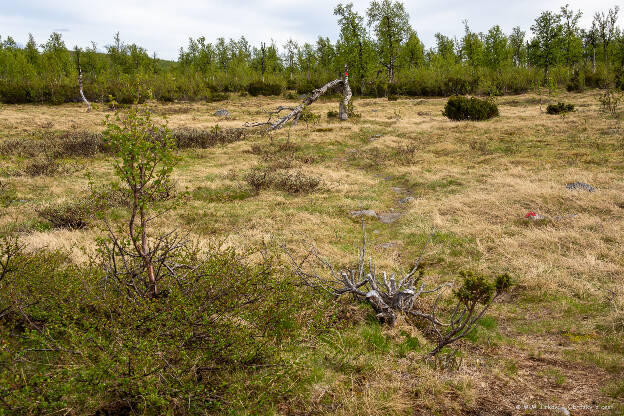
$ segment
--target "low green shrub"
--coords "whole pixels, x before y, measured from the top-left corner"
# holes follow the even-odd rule
[[[11,242],[1,247],[0,258],[11,260],[6,268],[4,260],[0,272],[0,391],[0,414],[40,414],[63,413],[72,408],[72,414],[146,414],[221,414],[225,412],[263,414],[270,413],[272,404],[284,398],[290,384],[289,368],[277,358],[279,343],[296,336],[299,327],[295,313],[303,298],[289,278],[278,279],[274,274],[274,264],[270,256],[262,256],[258,265],[247,264],[234,250],[216,250],[180,253],[176,263],[186,271],[163,282],[163,296],[151,299],[130,296],[125,286],[106,278],[105,267],[97,258],[85,266],[76,266],[64,253],[43,251],[27,252]],[[250,398],[241,403],[239,389],[244,387]]]
[[[208,103],[217,102],[228,100],[230,94],[226,93],[219,92],[213,91],[211,91],[207,96],[205,101]]]
[[[307,124],[305,125],[314,124],[318,124],[320,121],[321,116],[312,112],[312,111],[307,108],[305,108],[301,113],[299,119],[300,120]]]
[[[556,104],[549,104],[547,107],[546,111],[547,113],[552,115],[563,114],[574,111],[574,105],[572,104],[568,104],[561,102],[560,102]]]
[[[461,120],[480,121],[490,119],[499,115],[498,107],[492,100],[486,99],[480,99],[473,97],[470,98],[463,96],[456,95],[449,98],[442,114],[452,120]]]
[[[307,81],[300,82],[297,86],[296,90],[297,94],[303,94],[307,95],[317,88],[317,86],[314,82],[306,80]]]
[[[252,96],[264,95],[265,96],[277,96],[281,94],[283,89],[281,84],[275,83],[267,83],[260,81],[256,81],[249,84],[247,89],[248,93]]]
[[[583,72],[576,70],[573,74],[571,78],[566,87],[568,92],[583,92],[585,89],[585,77]]]

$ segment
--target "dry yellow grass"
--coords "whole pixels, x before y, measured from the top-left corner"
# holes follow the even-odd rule
[[[359,237],[358,221],[349,212],[364,208],[382,213],[400,212],[402,216],[391,225],[368,219],[367,226],[380,268],[406,269],[430,233],[438,233],[424,258],[431,281],[452,279],[459,269],[474,269],[487,273],[510,272],[516,284],[511,294],[491,311],[497,325],[473,342],[462,344],[466,358],[458,370],[438,372],[421,363],[416,356],[379,358],[357,380],[342,373],[330,374],[312,388],[312,406],[318,414],[522,414],[514,406],[526,404],[609,404],[617,407],[598,414],[617,414],[624,399],[622,392],[613,394],[610,386],[624,376],[624,289],[624,124],[600,115],[596,92],[545,97],[543,109],[549,100],[575,103],[577,111],[564,117],[542,113],[538,96],[528,95],[498,98],[501,116],[488,122],[452,122],[441,116],[445,99],[356,100],[355,109],[362,116],[343,123],[327,120],[326,113],[338,105],[329,99],[310,107],[323,120],[317,125],[300,124],[266,136],[251,136],[245,141],[203,150],[188,149],[174,175],[179,188],[191,191],[190,200],[161,220],[160,227],[178,227],[205,241],[216,238],[239,248],[279,238],[301,254],[305,242],[313,242],[326,256],[342,264],[352,261],[353,245]],[[58,177],[30,177],[16,174],[22,161],[19,157],[3,157],[2,181],[16,190],[17,200],[2,210],[1,226],[19,222],[25,240],[30,246],[71,249],[77,261],[85,260],[80,247],[91,247],[97,230],[48,230],[34,211],[41,203],[84,196],[87,171],[97,182],[112,180],[110,161],[102,155]],[[243,174],[258,164],[271,167],[272,162],[252,152],[252,144],[270,145],[287,141],[298,145],[297,155],[309,156],[308,164],[293,158],[291,169],[322,178],[321,190],[297,196],[270,189],[240,200],[211,202],[192,195],[200,187],[216,190],[244,183]],[[234,97],[225,102],[208,104],[147,104],[158,114],[167,114],[170,127],[239,127],[246,121],[261,121],[265,111],[287,101],[265,98]],[[0,110],[0,134],[5,137],[21,137],[47,130],[103,130],[104,110],[86,113],[80,105],[57,106],[3,106]],[[594,193],[567,190],[566,182],[584,181],[598,188]],[[522,218],[531,210],[547,216],[546,222],[527,222]],[[217,108],[227,108],[232,116],[223,119],[212,115]],[[415,199],[405,205],[397,202],[410,194]],[[295,412],[289,405],[282,412]]]

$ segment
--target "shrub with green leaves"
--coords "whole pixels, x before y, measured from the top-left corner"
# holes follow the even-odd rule
[[[249,84],[247,89],[248,93],[252,96],[264,95],[265,96],[277,96],[281,94],[283,89],[281,84],[274,83],[267,83],[260,81],[256,81]]]
[[[430,321],[433,326],[438,339],[436,347],[429,353],[433,357],[445,347],[467,336],[484,315],[494,301],[504,293],[508,291],[512,284],[510,275],[505,273],[498,275],[493,282],[483,275],[468,271],[462,271],[458,274],[462,280],[462,285],[452,292],[457,302],[449,315],[446,323],[441,322],[434,307],[431,315],[421,314],[416,315]]]
[[[178,414],[220,414],[226,409],[265,414],[270,406],[266,398],[283,398],[289,371],[276,361],[277,345],[294,334],[296,309],[300,296],[289,279],[276,279],[272,257],[266,255],[255,265],[247,264],[235,251],[212,249],[206,252],[184,252],[176,259],[188,269],[184,279],[167,282],[168,294],[157,299],[130,297],[126,291],[106,280],[103,265],[96,260],[87,266],[75,266],[63,252],[24,251],[16,240],[9,238],[0,241],[0,415],[65,413],[70,408],[73,414],[145,415]],[[249,399],[244,405],[232,381],[243,379],[250,396],[263,396],[262,400]]]
[[[546,112],[551,115],[565,114],[571,112],[573,112],[575,108],[573,104],[568,104],[561,102],[556,103],[558,104],[549,104],[547,107]]]
[[[449,98],[442,114],[452,120],[460,121],[461,120],[480,121],[490,119],[499,115],[498,107],[491,99],[480,99],[473,97],[468,98],[468,97],[456,95]]]
[[[114,171],[124,185],[130,205],[130,215],[126,222],[127,228],[115,234],[109,225],[109,242],[101,242],[106,250],[111,266],[108,270],[114,280],[131,287],[134,294],[141,296],[157,296],[159,292],[157,284],[167,268],[168,256],[183,244],[169,233],[158,237],[152,235],[151,222],[158,216],[154,213],[167,208],[154,204],[161,196],[169,194],[171,173],[178,159],[174,153],[175,141],[166,125],[159,125],[154,123],[149,112],[132,108],[126,113],[117,113],[113,119],[107,116],[106,142],[115,154]],[[123,262],[124,267],[116,267]]]
[[[305,125],[314,124],[318,124],[320,121],[320,115],[313,113],[310,109],[306,108],[300,113],[299,120],[304,122],[307,124]]]
[[[612,88],[606,88],[599,98],[599,101],[601,105],[601,109],[604,113],[609,114],[614,117],[616,117],[618,112],[618,107],[624,95],[623,93]]]

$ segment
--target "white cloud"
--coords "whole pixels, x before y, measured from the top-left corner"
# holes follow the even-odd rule
[[[26,42],[28,33],[32,32],[38,42],[42,44],[53,30],[64,29],[63,36],[68,46],[78,45],[87,46],[94,40],[100,48],[112,42],[113,34],[119,30],[124,41],[141,45],[161,57],[175,59],[180,47],[185,47],[189,37],[205,36],[210,42],[218,37],[237,38],[244,35],[252,44],[275,39],[280,46],[290,37],[300,42],[314,42],[319,35],[328,36],[335,41],[338,32],[333,9],[337,2],[328,0],[302,1],[272,0],[257,2],[246,0],[214,1],[186,0],[171,1],[163,0],[142,1],[124,0],[110,0],[103,2],[40,0],[22,1],[0,0],[0,36],[12,35],[18,42]],[[484,32],[497,23],[508,33],[513,26],[521,26],[528,33],[533,20],[544,10],[558,10],[563,3],[549,0],[534,0],[504,3],[492,0],[471,1],[447,0],[439,1],[428,0],[424,1],[404,1],[412,24],[427,47],[433,46],[435,33],[440,32],[449,36],[460,36],[463,32],[462,20],[467,19],[473,31]],[[584,13],[582,22],[586,27],[590,24],[594,12],[615,6],[612,1],[597,0],[591,1],[570,1],[572,9],[581,9]],[[369,1],[354,1],[355,9],[364,14]]]

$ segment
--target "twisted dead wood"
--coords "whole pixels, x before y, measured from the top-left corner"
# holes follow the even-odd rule
[[[333,89],[343,84],[343,99],[340,103],[339,109],[340,119],[345,121],[348,117],[348,106],[352,97],[352,93],[349,85],[348,76],[348,66],[345,64],[345,71],[342,77],[329,82],[321,87],[312,91],[312,93],[303,100],[298,106],[294,107],[279,106],[273,111],[268,112],[269,116],[268,120],[264,122],[246,123],[242,126],[247,127],[254,127],[267,126],[267,130],[276,130],[282,128],[291,120],[295,126],[301,116],[304,109],[313,103],[329,90]],[[279,119],[272,121],[273,116],[278,116],[281,112],[286,110],[290,112]]]

